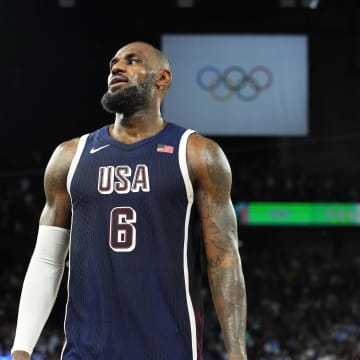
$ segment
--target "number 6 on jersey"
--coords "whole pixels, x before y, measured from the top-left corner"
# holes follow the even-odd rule
[[[136,223],[136,211],[131,207],[117,207],[112,209],[110,216],[110,232],[109,245],[112,250],[116,252],[131,252],[135,248],[136,244],[136,229],[133,223]]]

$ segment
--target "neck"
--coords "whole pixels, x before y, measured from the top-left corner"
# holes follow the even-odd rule
[[[127,118],[122,114],[116,113],[114,124],[110,126],[110,133],[112,137],[120,141],[127,143],[133,143],[144,139],[150,137],[154,135],[160,131],[166,126],[166,122],[162,118],[160,113],[158,116],[149,116],[131,117]]]
[[[117,127],[121,126],[121,123],[124,117],[125,116],[121,113],[116,113],[114,126]]]

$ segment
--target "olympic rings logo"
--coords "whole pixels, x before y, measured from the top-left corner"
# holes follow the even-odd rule
[[[214,99],[221,101],[227,101],[235,95],[239,98],[246,101],[254,100],[263,91],[269,89],[273,82],[273,76],[271,71],[265,66],[255,66],[248,72],[239,66],[231,66],[227,68],[222,72],[217,68],[213,66],[205,66],[198,71],[196,78],[198,86],[202,89],[209,92]]]

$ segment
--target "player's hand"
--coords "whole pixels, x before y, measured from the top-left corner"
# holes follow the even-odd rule
[[[14,353],[12,355],[12,360],[29,360],[31,359],[29,354],[27,352],[23,351],[14,351]]]

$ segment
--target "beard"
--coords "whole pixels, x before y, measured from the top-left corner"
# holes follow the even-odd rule
[[[128,116],[145,107],[149,105],[152,98],[153,92],[153,85],[154,75],[151,75],[149,79],[143,83],[136,85],[130,86],[123,89],[121,88],[113,92],[107,91],[101,99],[102,106],[107,112],[112,113],[120,113]]]

